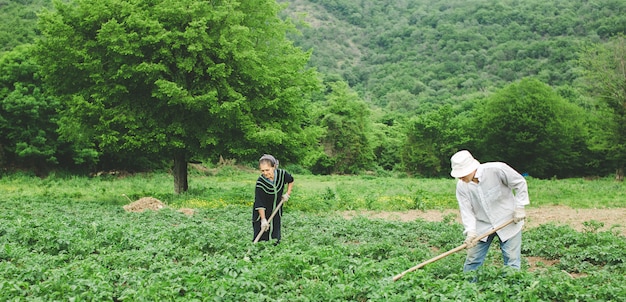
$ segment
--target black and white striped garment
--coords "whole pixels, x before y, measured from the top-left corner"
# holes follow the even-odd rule
[[[265,209],[265,217],[268,218],[280,202],[282,196],[286,185],[294,181],[293,176],[284,170],[276,169],[274,172],[274,181],[271,181],[262,175],[257,179],[255,193],[255,199],[252,212],[253,238],[256,238],[261,229],[260,224],[260,216],[258,212],[259,209]],[[270,223],[270,229],[261,236],[260,241],[266,241],[270,239],[270,233],[272,239],[276,239],[278,243],[281,238],[281,227],[282,207],[281,207],[271,221],[267,221]]]
[[[256,184],[255,197],[252,220],[259,221],[260,219],[257,209],[265,209],[267,219],[268,218],[280,201],[284,190],[287,184],[293,182],[294,180],[293,176],[284,170],[280,169],[276,169],[274,173],[274,182],[271,181],[261,175],[257,180]],[[281,215],[281,209],[277,215]]]

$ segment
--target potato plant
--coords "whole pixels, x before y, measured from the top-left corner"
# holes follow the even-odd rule
[[[461,300],[586,301],[622,301],[626,295],[626,238],[610,232],[577,232],[569,228],[549,225],[525,231],[523,255],[561,260],[557,265],[531,270],[525,260],[522,271],[512,271],[502,268],[498,250],[491,251],[485,266],[475,274],[462,274],[462,265],[465,253],[461,251],[409,274],[394,283],[393,276],[421,262],[462,244],[461,226],[453,221],[429,222],[421,220],[406,222],[372,220],[362,217],[347,220],[334,213],[309,213],[286,208],[283,239],[280,245],[263,242],[253,245],[250,218],[250,207],[233,206],[199,209],[190,217],[170,207],[161,210],[138,213],[126,213],[119,204],[93,201],[77,202],[69,198],[39,196],[26,198],[0,198],[0,300],[9,301],[341,301],[457,301]],[[469,282],[476,275],[478,283]]]

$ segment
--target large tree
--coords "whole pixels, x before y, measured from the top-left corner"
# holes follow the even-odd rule
[[[38,57],[48,83],[64,101],[60,130],[61,135],[100,152],[141,152],[159,154],[174,159],[174,185],[176,194],[187,190],[187,161],[194,155],[210,156],[219,154],[240,158],[253,158],[260,152],[276,152],[285,154],[300,147],[307,135],[302,129],[308,95],[318,87],[318,80],[315,71],[306,67],[310,54],[294,46],[286,37],[286,33],[294,29],[291,23],[278,17],[282,7],[272,0],[231,1],[227,0],[204,1],[194,0],[76,0],[71,2],[55,1],[55,8],[40,17],[43,37],[38,46]]]
[[[452,106],[444,105],[438,109],[415,117],[409,120],[405,129],[406,138],[402,150],[402,162],[406,171],[412,174],[417,174],[423,176],[437,176],[448,175],[449,169],[449,157],[461,147],[466,146],[468,139],[464,134],[465,128],[462,126],[467,119],[453,110]]]
[[[490,96],[477,108],[476,121],[471,130],[479,150],[472,150],[480,161],[498,160],[507,162],[521,172],[527,172],[536,177],[567,176],[583,173],[585,161],[579,157],[586,147],[584,140],[583,115],[581,108],[569,102],[557,94],[550,86],[532,78],[525,78],[517,82],[512,83]]]
[[[32,44],[22,44],[8,52],[0,53],[0,166],[14,168],[26,168],[38,174],[43,173],[49,165],[57,163],[58,147],[55,121],[58,104],[57,100],[49,95],[43,90],[39,76],[39,68],[32,58],[33,48]]]
[[[600,150],[606,153],[609,160],[616,166],[616,179],[621,181],[624,177],[624,168],[626,164],[626,38],[622,35],[614,38],[604,44],[598,44],[582,53],[580,62],[588,90],[594,98],[600,101],[599,108],[605,114],[602,121],[596,125],[591,145],[594,150]]]
[[[324,155],[319,159],[317,164],[328,168],[325,172],[345,174],[346,173],[355,173],[364,169],[372,168],[374,156],[372,145],[369,140],[368,133],[370,133],[372,124],[370,118],[371,113],[365,102],[360,99],[356,92],[352,91],[345,81],[329,83],[330,92],[327,98],[326,110],[320,122],[326,131],[321,140],[324,150]],[[319,170],[319,167],[313,169]]]

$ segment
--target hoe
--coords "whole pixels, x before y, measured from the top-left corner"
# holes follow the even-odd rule
[[[281,199],[281,200],[272,213],[268,219],[267,218],[268,222],[271,222],[274,217],[284,202],[284,199]],[[254,241],[253,243],[257,243],[260,239],[265,231],[261,231],[257,236]]]
[[[437,256],[421,263],[393,277],[393,281],[396,281],[403,277],[406,273],[412,272],[426,265],[446,257],[450,255],[466,248],[467,244],[465,243],[461,245]],[[506,222],[487,232],[477,237],[475,240],[480,240],[492,234],[508,225],[514,221],[511,219]]]

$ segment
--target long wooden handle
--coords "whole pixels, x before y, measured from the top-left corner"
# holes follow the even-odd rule
[[[266,220],[271,221],[277,213],[280,208],[284,202],[284,199],[281,199],[281,200],[274,210],[270,216],[270,217]],[[265,231],[261,230],[257,236],[256,237],[253,243],[257,243],[258,242]]]
[[[393,281],[396,281],[401,278],[406,274],[410,272],[414,271],[426,265],[446,257],[450,255],[466,248],[467,244],[465,243],[457,247],[439,255],[421,263],[393,277]],[[480,240],[494,233],[508,225],[515,220],[511,219],[506,222],[487,232],[477,237],[475,240]]]

